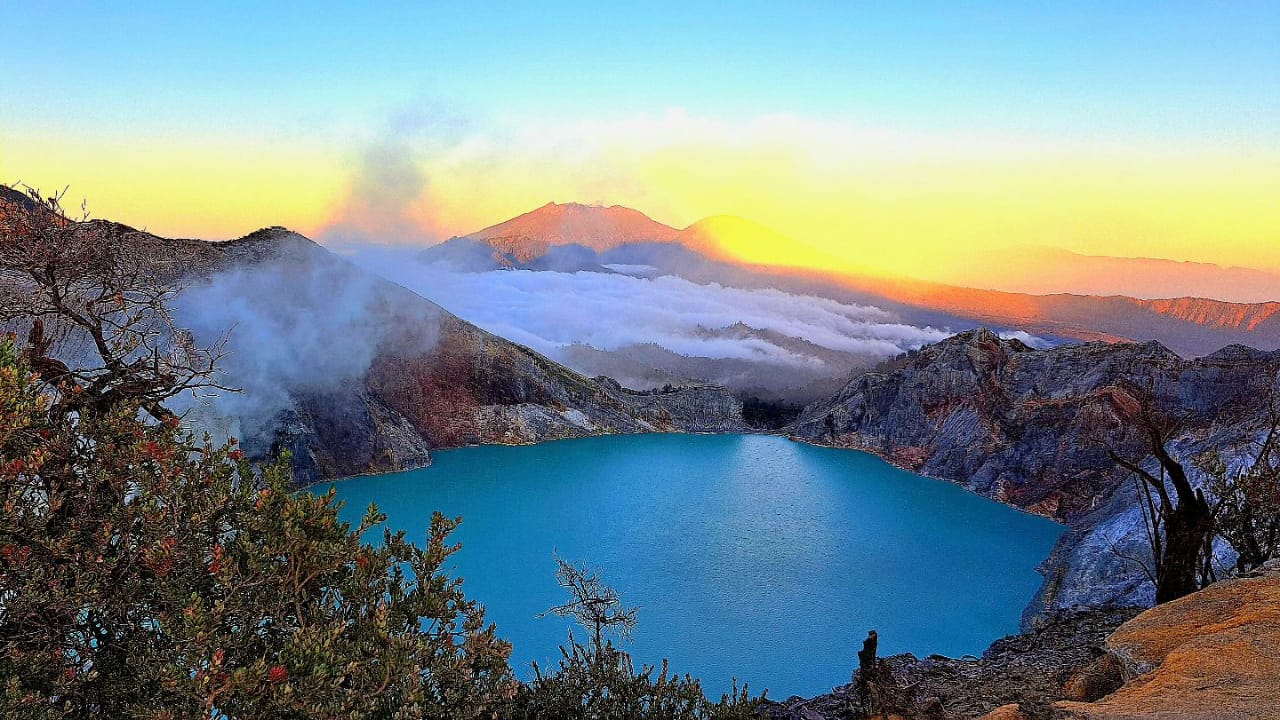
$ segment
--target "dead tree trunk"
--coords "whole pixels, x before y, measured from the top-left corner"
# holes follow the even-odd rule
[[[1147,438],[1150,453],[1160,464],[1161,472],[1158,478],[1139,463],[1127,460],[1112,451],[1111,456],[1121,466],[1138,476],[1143,482],[1154,517],[1148,529],[1154,556],[1156,595],[1156,603],[1161,604],[1187,595],[1201,588],[1200,576],[1214,530],[1214,514],[1202,491],[1193,487],[1182,464],[1169,453],[1167,443],[1171,433],[1148,407],[1138,417]]]
[[[857,698],[860,707],[860,714],[864,717],[872,717],[878,712],[882,711],[877,684],[878,680],[878,662],[877,658],[878,644],[878,633],[874,630],[870,630],[862,648],[858,653],[859,667],[856,686]]]
[[[1180,501],[1177,507],[1168,514],[1165,520],[1164,552],[1157,575],[1156,600],[1158,604],[1179,598],[1200,589],[1201,560],[1213,527],[1212,514],[1202,493],[1197,492],[1190,501]]]

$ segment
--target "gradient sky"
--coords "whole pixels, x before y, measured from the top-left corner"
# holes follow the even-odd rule
[[[215,3],[187,9],[143,3],[14,3],[0,7],[0,181],[61,188],[88,199],[94,213],[170,235],[226,238],[277,223],[324,237],[340,232],[389,241],[424,241],[479,229],[552,200],[627,204],[677,227],[716,213],[746,216],[798,239],[797,246],[748,248],[758,260],[843,262],[900,273],[965,252],[1034,242],[1090,253],[1186,259],[1280,269],[1280,3],[1223,3],[893,4],[648,3],[629,11],[591,3],[373,8],[355,4]]]

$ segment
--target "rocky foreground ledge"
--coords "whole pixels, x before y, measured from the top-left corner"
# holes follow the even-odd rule
[[[881,660],[881,676],[890,679],[881,694],[893,711],[883,717],[913,720],[1123,720],[1140,718],[1172,720],[1277,720],[1280,716],[1280,561],[1274,561],[1254,576],[1225,580],[1189,596],[1139,613],[1137,608],[1100,608],[1059,611],[1038,629],[997,641],[980,658],[958,659],[898,655]],[[851,683],[812,699],[792,698],[768,707],[774,720],[841,720],[858,717],[857,673]]]
[[[1074,720],[1119,720],[1125,718],[1176,718],[1190,720],[1280,719],[1280,562],[1275,561],[1256,577],[1226,580],[1185,598],[1150,609],[1122,626],[1106,640],[1107,652],[1119,662],[1128,681],[1117,691],[1093,703],[1063,702],[1055,705],[1056,717]]]

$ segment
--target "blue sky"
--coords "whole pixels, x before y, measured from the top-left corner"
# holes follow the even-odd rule
[[[0,93],[0,129],[56,125],[83,132],[301,132],[370,123],[412,96],[446,102],[468,115],[578,117],[585,113],[629,113],[677,106],[714,117],[782,112],[841,117],[912,127],[1000,127],[1019,132],[1100,132],[1119,136],[1211,138],[1226,142],[1274,141],[1280,132],[1280,3],[915,3],[909,11],[894,3],[644,3],[627,10],[596,3],[444,3],[407,8],[346,3],[207,3],[194,8],[148,3],[21,3],[10,4],[0,29],[0,55],[8,69]]]
[[[1160,257],[1280,269],[1274,249],[1280,222],[1280,3],[953,3],[647,3],[624,7],[585,3],[458,3],[383,5],[360,3],[37,3],[0,1],[0,181],[72,188],[90,200],[94,213],[171,235],[224,238],[278,223],[321,237],[342,226],[384,242],[429,241],[493,224],[553,200],[628,205],[675,226],[718,214],[748,217],[854,266],[870,262],[887,273],[940,264],[939,253],[1043,243],[1085,253]],[[763,263],[790,259],[792,248],[754,245],[750,257]]]

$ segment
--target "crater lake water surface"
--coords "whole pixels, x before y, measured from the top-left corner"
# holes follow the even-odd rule
[[[468,596],[481,601],[501,634],[514,643],[513,666],[522,677],[530,676],[530,661],[553,663],[566,636],[567,620],[537,615],[567,598],[556,583],[553,553],[597,567],[628,603],[639,607],[639,625],[627,647],[639,664],[670,659],[672,671],[700,676],[710,696],[728,690],[734,676],[776,699],[824,692],[848,681],[867,630],[879,630],[881,653],[980,654],[994,639],[1018,630],[1020,614],[1041,582],[1035,567],[1050,553],[1062,526],[977,496],[948,483],[919,477],[862,452],[811,447],[774,436],[658,434],[602,437],[518,447],[488,446],[438,452],[431,467],[413,471],[352,479],[337,484],[345,518],[355,523],[371,501],[388,515],[388,523],[421,543],[433,509],[465,519],[453,538],[464,546],[451,560]]]

